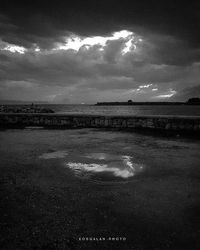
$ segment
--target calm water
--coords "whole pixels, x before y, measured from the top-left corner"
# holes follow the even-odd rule
[[[68,113],[87,114],[91,114],[112,115],[179,115],[196,116],[200,116],[200,105],[198,106],[166,106],[167,105],[161,106],[142,105],[140,106],[104,106],[84,105],[46,105],[59,113]]]

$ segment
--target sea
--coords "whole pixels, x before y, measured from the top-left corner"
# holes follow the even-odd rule
[[[88,114],[109,115],[171,115],[192,116],[200,116],[200,105],[191,105],[193,106],[185,105],[145,105],[123,106],[106,106],[84,105],[86,104],[78,105],[56,104],[57,105],[51,104],[50,104],[41,105],[48,107],[52,109],[57,113],[72,114],[72,113],[77,114]]]

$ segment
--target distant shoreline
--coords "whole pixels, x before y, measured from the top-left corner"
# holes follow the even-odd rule
[[[122,105],[126,106],[137,105],[200,105],[200,103],[196,103],[180,102],[99,102],[94,105],[99,106],[105,106],[107,105],[111,106]]]

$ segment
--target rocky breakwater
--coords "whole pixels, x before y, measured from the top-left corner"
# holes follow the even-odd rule
[[[0,113],[53,113],[55,112],[51,109],[50,108],[37,105],[32,104],[30,105],[1,105],[0,108]]]
[[[7,127],[19,127],[38,126],[42,127],[63,128],[102,128],[125,129],[146,129],[157,130],[180,131],[195,132],[200,133],[200,116],[135,116],[106,116],[96,115],[58,114],[43,114],[13,113],[0,113],[0,126]]]

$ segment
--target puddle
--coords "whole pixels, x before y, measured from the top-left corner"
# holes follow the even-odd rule
[[[138,173],[142,171],[144,167],[143,164],[137,163],[132,156],[126,155],[113,154],[103,153],[91,153],[87,154],[81,153],[69,153],[66,151],[55,151],[53,152],[48,152],[43,154],[38,157],[41,159],[56,159],[63,158],[64,164],[68,168],[73,171],[74,175],[80,178],[94,180],[111,182],[122,181],[127,180],[134,176]]]
[[[88,158],[98,160],[118,160],[119,158],[119,156],[118,155],[114,155],[105,153],[89,153],[91,154],[86,154],[85,157]]]
[[[56,152],[45,153],[38,157],[41,159],[50,159],[61,158],[65,158],[68,154],[68,152],[66,151],[54,151]]]
[[[93,153],[87,154],[79,157],[79,162],[75,161],[70,161],[65,165],[72,170],[77,177],[87,178],[94,179],[102,181],[118,181],[127,180],[143,170],[144,166],[141,164],[134,162],[133,157],[126,155],[117,155],[102,153]]]

